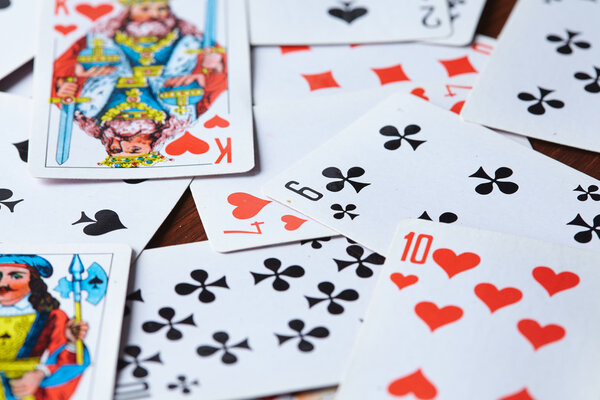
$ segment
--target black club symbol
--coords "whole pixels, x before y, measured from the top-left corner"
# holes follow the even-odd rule
[[[421,131],[421,129],[418,125],[412,124],[404,127],[404,135],[401,134],[395,126],[388,125],[380,129],[379,134],[386,136],[396,137],[396,139],[389,140],[384,144],[384,148],[388,150],[396,150],[401,147],[402,141],[404,140],[411,146],[414,151],[421,145],[427,141],[418,140],[409,138],[407,137],[410,136],[415,135]]]
[[[295,319],[288,322],[289,328],[298,333],[291,335],[287,335],[275,334],[278,339],[280,346],[286,342],[292,339],[298,338],[299,340],[297,347],[301,352],[309,352],[314,350],[314,345],[306,339],[306,337],[323,339],[329,336],[329,331],[327,328],[320,326],[312,329],[306,333],[302,333],[305,327],[305,323],[301,320]]]
[[[584,90],[590,93],[600,93],[600,83],[599,85],[600,77],[600,68],[595,66],[594,67],[595,73],[595,77],[585,72],[579,72],[575,73],[574,77],[579,80],[591,80],[592,82],[588,84],[584,88]]]
[[[578,195],[577,198],[580,201],[587,201],[589,197],[592,201],[600,201],[600,194],[594,192],[597,192],[599,188],[597,185],[589,185],[586,191],[581,185],[577,185],[579,186],[573,191],[581,192],[583,194]]]
[[[330,206],[331,210],[336,211],[333,215],[334,218],[340,220],[338,219],[342,219],[347,215],[348,215],[352,221],[353,220],[361,214],[352,213],[353,210],[354,212],[357,208],[357,206],[353,204],[349,204],[344,207],[340,204],[336,203]]]
[[[230,351],[232,349],[242,349],[251,350],[247,338],[234,345],[228,346],[227,343],[230,338],[228,333],[220,331],[213,334],[213,339],[220,345],[216,347],[208,345],[199,346],[197,349],[197,353],[202,357],[208,357],[220,351],[224,351],[220,361],[227,365],[236,363],[238,360],[237,356]]]
[[[15,212],[14,211],[15,206],[19,203],[23,201],[23,199],[18,200],[14,201],[6,201],[9,200],[14,194],[11,190],[3,188],[1,189],[0,190],[0,204],[1,204],[8,208],[11,213]]]
[[[344,313],[344,307],[340,304],[336,302],[336,300],[347,301],[356,301],[359,297],[359,293],[352,289],[343,290],[336,295],[333,295],[336,286],[330,282],[322,282],[318,284],[318,290],[327,296],[324,298],[318,298],[305,296],[308,302],[310,308],[324,301],[330,301],[327,309],[330,314],[338,315]]]
[[[540,87],[538,87],[540,94],[539,98],[532,94],[527,92],[522,92],[518,94],[518,98],[523,101],[536,101],[536,103],[528,107],[528,112],[535,115],[541,115],[545,114],[546,110],[544,104],[556,109],[560,109],[564,107],[564,102],[556,99],[546,100],[545,97],[554,92],[554,90],[545,89]]]
[[[273,272],[272,274],[260,274],[262,273],[251,272],[256,285],[262,281],[269,278],[274,277],[272,284],[273,289],[280,291],[287,291],[291,285],[281,277],[296,278],[302,277],[305,273],[304,269],[300,266],[296,265],[289,266],[279,273],[282,264],[280,260],[276,258],[269,258],[264,261],[265,267]]]
[[[487,195],[493,192],[494,184],[497,185],[500,191],[505,194],[513,194],[518,191],[519,187],[515,182],[502,181],[500,180],[510,177],[513,173],[512,169],[505,167],[498,168],[495,172],[494,179],[488,175],[481,166],[475,173],[468,177],[480,178],[489,181],[478,185],[475,190],[478,194]]]
[[[444,212],[439,216],[438,221],[441,223],[448,223],[448,224],[456,222],[458,220],[458,216],[455,214],[451,212]],[[432,219],[426,211],[424,211],[417,219],[432,221]]]
[[[580,243],[587,243],[591,241],[593,237],[594,232],[600,240],[600,215],[596,215],[593,219],[593,225],[588,224],[579,213],[577,216],[571,221],[566,225],[573,225],[582,227],[587,228],[583,231],[579,232],[573,236],[575,240]]]
[[[356,264],[356,268],[355,271],[357,276],[363,278],[370,278],[373,274],[373,270],[365,264],[379,265],[383,265],[385,261],[384,257],[376,253],[372,253],[366,257],[363,258],[365,251],[361,246],[355,245],[351,245],[346,248],[347,254],[356,260],[349,261],[333,259],[337,263],[338,271],[341,271],[348,267]]]
[[[566,30],[567,36],[566,38],[553,34],[548,35],[547,38],[548,41],[556,43],[561,43],[561,45],[556,49],[559,54],[568,55],[573,53],[573,49],[572,45],[578,48],[583,49],[589,49],[591,46],[589,42],[583,41],[574,41],[576,36],[580,35],[580,33]]]
[[[183,375],[176,376],[177,382],[168,384],[167,387],[170,390],[175,390],[179,389],[182,393],[187,395],[191,393],[191,386],[199,386],[199,380],[195,379],[189,382],[187,380],[187,376]]]
[[[145,358],[140,358],[142,350],[138,345],[128,345],[123,350],[123,355],[119,358],[117,368],[119,371],[132,364],[136,367],[132,370],[132,375],[136,378],[143,378],[149,375],[148,369],[144,367],[143,363],[158,363],[162,364],[162,360],[160,358],[160,352]]]
[[[158,312],[159,316],[163,318],[166,322],[151,321],[145,322],[142,326],[143,330],[148,333],[154,333],[160,331],[163,327],[168,327],[166,335],[167,339],[172,340],[180,340],[183,336],[181,331],[174,326],[177,325],[187,325],[196,326],[196,325],[193,319],[193,314],[191,314],[187,317],[179,321],[173,321],[175,314],[175,309],[168,307],[163,307]]]
[[[323,246],[321,242],[327,242],[331,240],[331,237],[324,237],[322,238],[303,240],[299,244],[304,245],[310,243],[312,248],[315,249],[319,249]]]
[[[140,302],[144,302],[142,295],[141,289],[139,289],[131,293],[126,296],[126,302],[125,306],[124,315],[125,316],[129,315],[131,312],[131,308],[128,302],[138,301]]]
[[[322,171],[322,175],[328,178],[335,179],[339,179],[326,185],[327,190],[333,192],[337,192],[341,191],[344,187],[346,183],[350,184],[355,190],[357,194],[366,187],[370,185],[370,183],[362,183],[351,179],[354,178],[360,177],[365,174],[365,170],[360,167],[353,167],[348,169],[346,177],[339,168],[333,167],[328,167]]]
[[[229,289],[226,280],[226,275],[213,282],[207,283],[209,275],[205,270],[197,269],[189,273],[192,279],[200,284],[192,284],[183,282],[176,285],[175,288],[175,292],[180,295],[188,295],[200,289],[198,296],[199,301],[203,303],[212,303],[216,298],[215,294],[207,288],[212,287],[217,287]]]

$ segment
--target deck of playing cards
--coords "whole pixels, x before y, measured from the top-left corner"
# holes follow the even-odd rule
[[[577,152],[577,170],[560,162],[569,151],[555,145],[551,158],[533,150],[528,136],[591,151],[600,151],[598,106],[600,101],[599,4],[597,0],[519,0],[516,5],[497,0],[0,0],[0,121],[0,359],[0,400],[141,400],[145,399],[268,400],[596,400],[600,391],[600,314],[598,257],[600,250],[600,184],[597,169],[600,155],[586,154],[592,163],[581,168],[584,155]]]

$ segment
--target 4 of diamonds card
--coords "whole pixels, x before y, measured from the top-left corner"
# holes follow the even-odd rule
[[[0,400],[27,399],[51,400],[55,399],[112,400],[112,389],[115,379],[114,369],[117,359],[121,321],[125,299],[131,254],[131,249],[122,245],[18,245],[1,244],[0,252]]]
[[[600,279],[597,254],[520,237],[430,222],[412,220],[402,222],[376,288],[346,374],[336,400],[385,399],[453,400],[458,399],[529,400],[595,399],[600,389],[600,343],[597,339],[597,329],[600,322],[600,300],[596,294]]]
[[[246,27],[245,2],[238,0],[143,0],[65,1],[44,2],[35,75],[35,116],[31,140],[31,171],[39,177],[90,179],[147,178],[233,173],[247,171],[254,164],[251,106],[249,54]]]

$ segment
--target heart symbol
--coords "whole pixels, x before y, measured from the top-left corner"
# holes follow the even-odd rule
[[[431,100],[425,95],[425,89],[423,88],[418,87],[418,88],[413,89],[410,93],[427,101]]]
[[[543,327],[536,321],[531,319],[524,319],[518,322],[518,329],[523,336],[531,343],[535,350],[537,350],[543,346],[557,341],[561,339],[565,336],[566,332],[564,328],[558,325],[550,324]]]
[[[77,29],[77,25],[60,25],[58,24],[54,26],[54,29],[65,36],[74,31]]]
[[[281,221],[285,223],[284,228],[285,229],[289,231],[294,231],[301,227],[307,220],[291,215],[285,215],[281,217]]]
[[[93,219],[89,218],[82,210],[80,219],[72,224],[73,225],[84,223],[91,223],[84,227],[83,231],[86,235],[93,236],[99,236],[120,229],[127,229],[120,220],[119,216],[115,211],[106,209],[96,212]]]
[[[569,272],[564,272],[557,274],[551,269],[547,267],[540,266],[535,268],[532,273],[535,280],[543,286],[550,296],[552,296],[557,293],[574,287],[578,285],[580,278],[575,273]]]
[[[432,332],[433,332],[440,327],[456,321],[462,317],[463,313],[462,309],[459,307],[450,305],[439,309],[433,302],[420,302],[415,307],[415,312],[429,327]]]
[[[468,252],[458,255],[449,249],[439,249],[433,252],[433,260],[446,272],[449,278],[452,278],[453,276],[465,271],[476,267],[480,262],[480,258],[477,254]]]
[[[350,3],[345,3],[344,9],[336,8],[329,8],[328,13],[332,16],[341,19],[350,24],[355,20],[363,16],[368,12],[366,8],[361,7],[353,8],[355,9],[350,8]]]
[[[500,398],[499,400],[535,400],[529,393],[526,387],[524,389],[520,391],[517,393]]]
[[[89,4],[80,4],[75,7],[76,11],[90,19],[90,20],[95,21],[105,15],[113,11],[114,7],[110,4],[100,4],[96,6],[93,6]]]
[[[404,396],[412,393],[417,399],[422,400],[434,399],[437,394],[437,389],[424,375],[420,369],[419,369],[411,374],[410,374],[395,380],[389,384],[387,389],[390,394],[394,396]]]
[[[210,147],[208,143],[194,136],[187,131],[186,130],[185,134],[178,139],[172,142],[166,146],[165,150],[167,154],[172,155],[178,156],[183,154],[188,151],[193,154],[199,155],[207,152]]]
[[[474,290],[477,297],[485,303],[492,313],[501,308],[519,302],[522,297],[522,292],[518,289],[509,287],[499,290],[492,284],[488,283],[481,283],[476,286]]]
[[[418,277],[414,275],[410,275],[404,276],[403,274],[399,273],[392,273],[390,277],[393,283],[397,286],[399,290],[401,290],[406,287],[414,284],[418,281]]]
[[[237,192],[229,195],[227,199],[228,203],[237,207],[232,212],[233,216],[238,219],[248,219],[255,216],[267,205],[272,202],[241,192]]]
[[[208,129],[211,129],[215,127],[219,127],[224,128],[229,126],[230,125],[229,121],[226,120],[222,118],[217,115],[215,115],[215,116],[208,120],[204,123],[204,127]]]

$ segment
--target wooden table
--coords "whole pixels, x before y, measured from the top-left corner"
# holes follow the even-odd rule
[[[148,248],[159,247],[208,240],[196,209],[190,190],[188,189],[150,242]],[[600,180],[600,154],[571,148],[534,139],[530,139],[534,149],[595,178]],[[477,32],[488,36],[497,37],[517,0],[488,0],[478,27]]]

